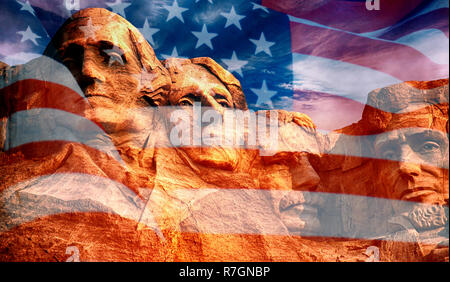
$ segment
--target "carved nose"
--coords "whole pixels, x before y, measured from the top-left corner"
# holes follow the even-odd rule
[[[315,191],[320,183],[320,178],[310,163],[306,155],[299,155],[297,163],[291,170],[292,176],[292,186],[293,190],[310,191]]]
[[[403,146],[401,149],[401,156],[399,160],[399,168],[398,168],[401,175],[405,177],[416,177],[420,175],[421,168],[420,167],[420,163],[421,161],[412,150],[409,146]]]
[[[399,163],[399,170],[402,176],[409,177],[416,177],[420,175],[420,165],[418,164],[407,162],[403,162],[403,161]]]
[[[85,79],[86,78],[93,80],[98,80],[98,81],[102,82],[106,79],[105,78],[98,69],[95,62],[91,59],[87,58],[85,58],[83,62],[82,69],[82,75]]]

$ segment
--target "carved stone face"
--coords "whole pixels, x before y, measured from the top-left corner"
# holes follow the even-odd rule
[[[313,193],[319,191],[320,178],[311,164],[307,155],[309,154],[301,153],[296,155],[295,161],[291,162],[290,170],[292,177],[292,187],[294,191],[291,192],[281,199],[279,207],[282,221],[288,229],[291,232],[303,234],[317,234],[320,230],[321,226],[319,216],[319,211],[323,205],[323,201],[320,194]]]
[[[267,164],[285,164],[289,169],[292,180],[292,191],[281,199],[279,206],[282,221],[291,232],[303,234],[307,233],[311,234],[319,231],[320,227],[319,214],[319,210],[323,202],[320,196],[316,192],[319,190],[320,178],[311,164],[310,157],[320,154],[314,125],[309,117],[303,114],[278,111],[279,125],[278,152],[272,156],[263,157],[263,161]]]
[[[232,95],[221,81],[215,76],[203,67],[195,64],[187,64],[181,66],[180,73],[175,77],[173,90],[171,92],[169,99],[170,105],[193,106],[195,102],[199,102],[204,107],[211,107],[221,113],[224,109],[233,107],[233,102]]]
[[[188,60],[171,59],[166,62],[166,67],[168,67],[172,78],[172,86],[169,101],[170,105],[181,106],[192,116],[194,103],[201,106],[202,113],[209,111],[213,111],[220,115],[223,122],[222,117],[226,109],[233,109],[235,105],[232,94],[225,83],[219,77],[215,75],[204,66],[193,63]],[[181,147],[181,150],[185,152],[191,160],[196,163],[204,166],[228,170],[233,170],[238,164],[239,154],[236,148],[226,147],[221,144],[207,145],[203,144],[195,147],[187,146]],[[224,129],[222,122],[220,127],[212,132],[217,139],[222,139],[224,135]],[[208,123],[202,125],[202,130],[204,130]]]
[[[170,79],[167,72],[157,60],[151,47],[139,32],[129,23],[124,19],[104,9],[95,8],[83,10],[74,15],[56,34],[46,51],[46,55],[55,57],[69,68],[94,110],[91,118],[102,123],[108,133],[116,132],[124,124],[118,120],[125,116],[129,109],[142,108],[150,105],[155,106],[165,103],[164,99],[170,87]]]
[[[447,135],[441,128],[432,129],[427,127],[430,123],[430,115],[426,113],[417,113],[413,115],[400,115],[395,117],[391,122],[389,126],[389,131],[378,136],[375,141],[375,152],[378,158],[377,164],[381,186],[386,197],[392,199],[417,202],[429,204],[445,204],[448,200],[449,193],[448,188],[448,151],[449,143]]]

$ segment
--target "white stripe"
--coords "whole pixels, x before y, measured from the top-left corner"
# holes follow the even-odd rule
[[[30,61],[37,58],[42,56],[43,55],[36,53],[24,52],[21,52],[6,56],[1,60],[5,63],[11,66],[25,64]]]
[[[390,208],[394,207],[398,210],[411,211],[416,207],[430,207],[427,205],[411,202],[342,194],[278,190],[242,189],[154,189],[147,204],[126,187],[112,180],[90,175],[65,173],[43,176],[16,185],[3,192],[0,198],[7,213],[7,222],[1,225],[11,228],[44,216],[75,212],[96,212],[113,213],[146,225],[162,235],[160,230],[172,230],[192,233],[215,234],[282,235],[292,235],[281,220],[280,201],[285,197],[301,199],[308,203],[320,206],[320,228],[301,233],[300,235],[365,239],[383,239],[406,242],[427,242],[431,238],[421,238],[419,234],[415,236],[402,236],[390,237],[386,230],[389,223],[395,221],[396,215],[392,213]],[[342,224],[341,215],[345,208],[358,207],[366,207],[359,213],[355,228],[351,228]],[[448,236],[439,239],[441,244],[448,245]],[[448,216],[448,206],[443,208]],[[149,217],[142,217],[144,210]],[[413,228],[407,224],[404,228]]]
[[[12,216],[11,221],[8,225],[9,228],[46,216],[65,213],[82,212],[99,212],[117,214],[121,216],[141,223],[155,230],[158,234],[162,235],[151,213],[146,212],[142,217],[146,202],[140,198],[126,186],[110,179],[87,174],[71,173],[62,173],[37,177],[10,187],[3,192],[0,198],[6,212]],[[35,202],[36,198],[40,200]],[[29,213],[30,210],[35,212]]]
[[[305,90],[325,93],[342,96],[359,102],[365,104],[367,100],[367,94],[372,90],[403,82],[383,72],[369,68],[345,62],[314,56],[293,53],[294,90]]]
[[[108,135],[97,125],[91,121],[83,117],[67,112],[55,109],[39,108],[16,112],[11,115],[8,119],[5,146],[5,151],[32,142],[51,141],[65,141],[81,143],[104,152],[114,158],[125,167],[125,164]]]
[[[8,79],[0,79],[0,89],[13,84],[21,80],[32,79],[51,82],[62,85],[74,91],[82,97],[85,97],[79,86],[75,80],[71,72],[63,65],[51,58],[45,56],[41,56],[23,65],[9,68]],[[16,70],[21,70],[16,74]]]
[[[398,39],[395,42],[407,45],[417,50],[425,55],[433,61],[438,64],[442,64],[443,65],[448,64],[449,58],[449,39],[441,30],[435,29],[428,29],[426,30],[422,30],[409,34]]]
[[[289,16],[291,22],[299,23],[331,30],[342,32],[356,36],[381,41],[405,45],[415,49],[436,63],[445,65],[446,67],[442,69],[442,76],[435,78],[423,78],[423,80],[428,80],[444,78],[448,77],[448,60],[445,61],[441,60],[442,56],[442,52],[446,52],[448,58],[448,38],[441,31],[439,36],[431,30],[419,33],[415,32],[411,37],[407,37],[407,40],[398,39],[394,41],[384,39],[376,37],[382,35],[395,27],[389,27],[375,31],[364,33],[357,33],[331,27],[308,20]],[[432,46],[432,48],[424,48],[424,43],[425,41],[427,46]],[[390,60],[395,60],[395,58],[387,58]],[[416,36],[418,36],[425,36],[422,38]],[[414,36],[414,40],[410,39]],[[330,48],[334,48],[331,45]],[[398,24],[394,26],[399,26]]]
[[[424,132],[425,128],[402,128],[383,133],[372,135],[355,136],[332,132],[326,134],[310,135],[302,127],[293,122],[286,124],[277,122],[277,117],[273,114],[275,121],[272,125],[269,119],[263,118],[262,123],[266,125],[262,130],[256,120],[256,113],[251,125],[248,120],[241,120],[242,115],[236,115],[240,110],[226,112],[230,122],[217,123],[214,131],[208,126],[199,128],[197,135],[201,137],[199,147],[223,147],[239,149],[259,149],[261,154],[267,156],[273,155],[279,152],[308,152],[314,154],[322,153],[336,155],[378,159],[371,146],[375,139],[394,133],[400,133],[415,134]],[[127,167],[110,138],[98,125],[83,117],[59,110],[43,108],[17,112],[8,119],[5,146],[5,151],[32,142],[53,141],[64,141],[81,143],[103,152],[114,158],[125,168]],[[178,139],[172,140],[173,135],[178,136],[180,128],[189,131],[182,134],[193,135],[192,128],[193,120],[188,120],[183,127],[179,125],[167,128],[163,124],[171,124],[164,118],[169,118],[174,111],[186,113],[181,107],[161,107],[142,110],[129,111],[130,116],[137,117],[139,121],[152,121],[142,125],[140,134],[136,134],[128,141],[137,148],[151,148],[192,147],[193,143],[174,144]],[[431,163],[421,160],[422,164],[426,164],[438,167],[449,168],[448,158],[447,162]],[[324,152],[319,152],[318,142],[317,138],[325,140],[328,145]],[[425,129],[429,132],[448,140],[448,134],[432,129]],[[405,161],[397,155],[392,161]],[[235,124],[242,124],[243,128],[238,131]],[[266,117],[264,112],[256,112],[260,116]],[[214,133],[216,138],[211,139],[208,135]],[[254,140],[249,137],[254,133]],[[273,128],[268,131],[267,126]],[[209,129],[208,134],[203,131]],[[448,146],[448,142],[441,145]],[[223,134],[228,131],[232,134]],[[189,136],[188,141],[193,141]],[[188,113],[187,117],[192,118]],[[204,106],[202,110],[206,112]],[[218,112],[218,117],[222,117]]]

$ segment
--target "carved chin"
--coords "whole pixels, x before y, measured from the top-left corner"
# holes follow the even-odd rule
[[[203,147],[199,148],[185,148],[183,149],[194,162],[203,166],[208,167],[215,168],[232,171],[236,168],[238,160],[238,154],[235,149],[231,149],[220,147]]]
[[[303,235],[318,235],[320,231],[321,226],[317,212],[317,208],[310,207],[307,205],[300,205],[293,208],[291,208],[285,211],[281,212],[281,219],[288,230],[294,234]]]

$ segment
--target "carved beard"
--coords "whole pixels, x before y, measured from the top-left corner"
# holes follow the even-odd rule
[[[447,223],[448,219],[448,209],[447,212],[443,206],[432,205],[434,206],[419,206],[414,208],[408,215],[408,217],[411,222],[418,231],[435,229],[440,227],[444,227]]]

